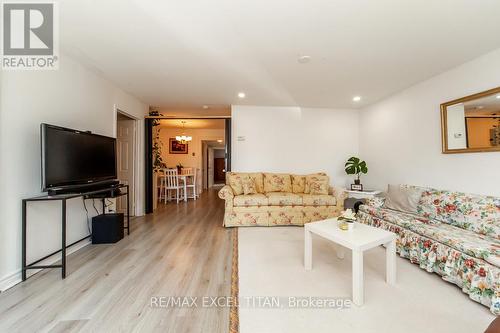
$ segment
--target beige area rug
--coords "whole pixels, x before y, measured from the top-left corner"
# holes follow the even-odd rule
[[[303,265],[303,227],[253,227],[239,229],[239,299],[247,299],[251,296],[263,296],[280,297],[277,302],[275,298],[262,298],[258,301],[240,303],[239,316],[240,332],[244,333],[285,332],[289,333],[296,332],[427,332],[483,332],[494,318],[487,308],[471,300],[457,287],[442,280],[438,275],[428,273],[403,258],[397,257],[397,282],[395,286],[390,286],[385,283],[385,250],[380,246],[364,254],[365,302],[362,307],[353,306],[342,309],[321,309],[278,307],[283,305],[289,296],[304,297],[313,296],[320,297],[351,298],[351,255],[348,250],[343,260],[337,258],[332,243],[313,235],[313,270],[305,271]],[[252,306],[260,303],[263,307]]]

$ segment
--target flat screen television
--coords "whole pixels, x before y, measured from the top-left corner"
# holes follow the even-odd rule
[[[116,138],[93,134],[89,132],[82,131],[46,124],[41,124],[41,150],[42,190],[52,192],[71,192],[71,190],[107,183],[117,178],[116,155]]]

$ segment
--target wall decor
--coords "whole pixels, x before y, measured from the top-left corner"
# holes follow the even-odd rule
[[[170,138],[169,141],[169,153],[172,154],[188,154],[188,143],[182,143],[174,138]]]
[[[500,87],[441,104],[441,118],[442,152],[446,154],[455,153],[486,152],[496,152],[500,151]]]

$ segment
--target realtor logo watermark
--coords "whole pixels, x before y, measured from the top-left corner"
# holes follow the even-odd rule
[[[53,2],[2,2],[2,69],[7,70],[53,70],[58,69],[59,50],[58,47],[58,18],[57,3]]]
[[[332,297],[289,296],[285,297],[273,296],[245,296],[234,298],[230,296],[152,296],[150,299],[150,308],[157,308],[165,309],[174,308],[228,308],[232,307],[245,308],[278,309],[340,309],[349,309],[352,305],[351,300],[346,298]]]

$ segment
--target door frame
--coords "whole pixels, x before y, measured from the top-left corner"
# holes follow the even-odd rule
[[[226,172],[231,171],[231,135],[232,131],[231,128],[232,124],[231,120],[231,116],[205,116],[207,117],[199,116],[146,116],[145,119],[145,183],[145,214],[153,213],[153,189],[153,178],[152,152],[153,136],[153,120],[160,119],[184,119],[188,120],[195,119],[221,119],[225,120],[225,132]]]
[[[140,168],[140,162],[138,157],[140,153],[139,140],[139,131],[140,119],[134,116],[127,112],[122,108],[114,104],[114,110],[113,117],[114,115],[113,130],[113,136],[117,139],[117,129],[118,113],[128,118],[134,122],[134,132],[133,145],[134,155],[132,158],[133,190],[130,201],[132,206],[130,210],[134,216],[141,216],[143,213],[138,211],[139,207],[138,199],[140,198],[139,180],[140,174],[139,172]]]

